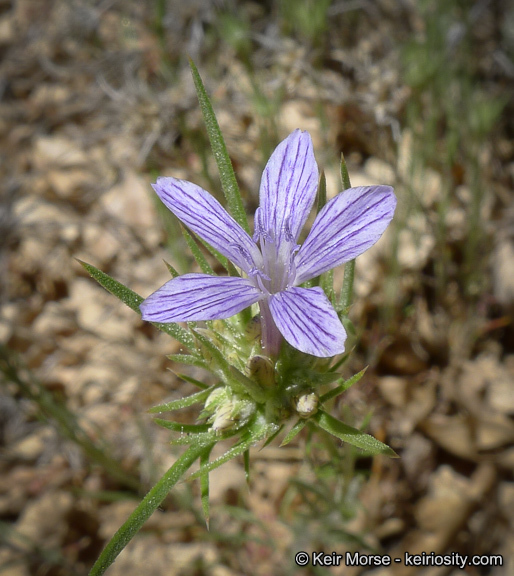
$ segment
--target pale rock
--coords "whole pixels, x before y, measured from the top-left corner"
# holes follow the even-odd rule
[[[504,517],[510,522],[512,528],[514,529],[514,482],[508,481],[501,481],[498,487],[498,501],[500,508],[503,512]]]
[[[374,184],[393,185],[396,179],[394,169],[391,165],[384,161],[375,157],[371,157],[366,162],[364,166],[364,172],[370,179],[370,185]]]
[[[87,166],[88,162],[87,156],[81,148],[72,140],[63,136],[53,135],[55,136],[40,136],[36,138],[34,145],[34,164],[37,169],[42,170],[47,170],[53,167],[64,168],[80,166]]]
[[[68,334],[76,330],[76,325],[72,318],[69,317],[63,307],[62,303],[57,301],[47,302],[41,313],[36,317],[32,325],[32,330],[34,334],[40,337],[53,337],[57,335]]]
[[[58,106],[63,104],[70,96],[70,89],[63,84],[49,83],[44,83],[36,85],[31,97],[31,104],[36,108],[40,109],[52,106]]]
[[[14,205],[13,210],[14,217],[19,220],[22,225],[27,226],[36,226],[45,233],[50,229],[55,230],[59,230],[62,225],[77,221],[76,215],[69,210],[57,205],[46,202],[38,198],[28,196],[20,198]]]
[[[83,249],[95,259],[97,266],[107,263],[111,260],[124,249],[121,237],[117,237],[115,231],[91,222],[86,222],[82,231],[83,243]]]
[[[0,19],[0,46],[5,46],[13,44],[16,36],[14,24],[12,16],[8,13]]]
[[[495,247],[493,255],[493,289],[494,295],[498,302],[506,308],[514,308],[514,240],[505,236],[498,241]]]
[[[27,545],[20,539],[18,544],[30,547],[35,543],[46,549],[59,548],[68,532],[68,527],[65,519],[73,505],[73,496],[67,492],[46,492],[38,498],[28,502],[15,526],[18,533],[26,538]]]
[[[284,137],[288,135],[296,129],[300,129],[304,131],[308,131],[312,139],[314,150],[320,152],[324,147],[324,140],[322,134],[322,129],[319,116],[313,113],[313,105],[304,100],[288,100],[282,106],[279,113],[280,122],[284,129]]]
[[[75,196],[78,190],[92,184],[91,172],[84,169],[76,168],[72,169],[62,170],[53,169],[46,175],[51,188],[58,197],[65,200],[72,198]]]
[[[238,491],[245,485],[245,474],[243,468],[233,460],[232,460],[210,473],[209,491],[211,504],[223,503],[228,490],[231,489]]]
[[[407,381],[405,378],[394,376],[388,376],[380,378],[378,385],[381,393],[386,400],[392,405],[396,407],[404,407],[407,399]]]
[[[61,240],[66,244],[69,245],[75,244],[79,239],[81,234],[80,229],[80,225],[76,222],[67,222],[62,225],[59,235]]]
[[[96,362],[87,365],[76,371],[76,376],[70,389],[70,393],[82,395],[86,404],[90,404],[100,396],[106,397],[115,387],[118,383],[118,375],[115,367],[108,365],[102,365]],[[91,387],[95,387],[95,391],[91,392]],[[101,394],[96,390],[101,388]]]
[[[463,240],[468,233],[468,215],[465,209],[459,206],[455,206],[449,208],[446,214],[445,221],[446,229],[448,233],[447,237],[448,241],[456,241]]]
[[[43,428],[39,428],[34,432],[18,441],[10,448],[9,453],[16,458],[25,461],[35,461],[42,455],[49,441],[54,435],[53,430]]]
[[[115,218],[125,222],[137,232],[156,227],[157,220],[152,197],[154,193],[149,183],[147,182],[136,173],[132,171],[127,171],[122,181],[113,187],[110,191],[103,195],[100,201],[101,208]]]
[[[435,238],[430,232],[425,215],[421,213],[415,213],[410,216],[406,227],[399,231],[399,236],[397,257],[400,264],[403,268],[411,270],[420,270],[424,268],[435,245]]]
[[[107,340],[127,341],[131,338],[132,324],[118,314],[116,308],[116,299],[95,285],[92,280],[78,278],[71,283],[70,296],[66,303],[67,307],[76,313],[78,326],[83,330],[89,331]],[[106,297],[111,298],[112,302],[107,303]]]

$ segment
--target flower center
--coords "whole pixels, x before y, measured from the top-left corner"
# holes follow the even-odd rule
[[[294,264],[294,254],[300,248],[296,244],[287,221],[285,224],[282,238],[276,239],[273,232],[264,228],[262,220],[261,208],[258,208],[255,215],[255,233],[253,238],[255,242],[259,242],[263,261],[262,268],[253,270],[253,278],[256,286],[264,292],[271,294],[277,293],[285,289],[293,284],[296,276],[296,268]]]

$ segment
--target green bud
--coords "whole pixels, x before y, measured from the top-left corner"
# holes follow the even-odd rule
[[[248,360],[247,367],[249,376],[259,384],[265,388],[272,387],[275,383],[275,371],[273,363],[268,357],[260,355],[254,355]]]

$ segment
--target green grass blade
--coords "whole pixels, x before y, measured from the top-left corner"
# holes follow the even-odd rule
[[[187,354],[172,354],[167,356],[167,358],[177,363],[188,365],[190,365],[207,370],[210,370],[206,364],[200,357]]]
[[[139,306],[144,300],[144,298],[92,265],[80,260],[77,260],[96,281],[104,288],[137,313],[141,314]],[[158,328],[158,329],[170,335],[192,351],[195,351],[195,346],[194,339],[190,333],[175,323],[151,323]]]
[[[199,73],[191,58],[189,62],[199,101],[212,149],[218,168],[223,191],[226,199],[229,210],[233,217],[241,226],[246,232],[250,233],[249,227],[241,196],[235,175],[226,146],[209,97],[207,93]]]
[[[202,390],[186,397],[150,408],[148,412],[153,414],[173,411],[176,410],[191,406],[197,403],[203,402],[210,395],[211,391],[210,389],[205,389],[207,390]]]
[[[372,436],[345,424],[321,410],[320,410],[308,421],[311,423],[315,422],[317,426],[336,437],[345,442],[363,450],[370,455],[384,454],[390,457],[398,457],[398,455],[389,447]]]
[[[350,306],[353,294],[353,289],[355,269],[355,260],[345,263],[343,285],[341,291],[338,307],[341,309],[346,309]],[[343,190],[351,188],[351,184],[347,166],[344,156],[341,153],[341,162],[340,167]]]
[[[157,424],[169,430],[186,434],[190,434],[204,433],[209,431],[211,425],[205,424],[188,424],[177,422],[170,421],[158,418],[155,418],[154,421]]]
[[[212,275],[214,276],[215,274],[212,268],[201,251],[198,245],[195,241],[193,237],[185,227],[181,225],[181,230],[186,242],[192,253],[198,265],[204,274]]]
[[[200,476],[201,490],[201,501],[203,514],[206,522],[207,529],[209,529],[210,512],[209,491],[209,473],[207,472]],[[200,456],[200,463],[201,467],[207,466],[209,461],[209,457],[212,449],[212,447],[208,447]]]
[[[164,260],[165,265],[167,266],[168,270],[173,278],[180,276],[180,275],[176,269],[170,264],[166,261]]]
[[[247,450],[253,445],[261,440],[266,436],[266,427],[263,427],[258,433],[252,432],[248,432],[244,434],[239,442],[233,446],[224,454],[216,459],[204,465],[196,472],[191,475],[190,480],[198,477],[217,468],[226,462],[245,452]]]
[[[339,385],[335,388],[327,392],[327,393],[320,397],[320,402],[323,403],[328,401],[344,392],[350,388],[351,386],[359,381],[365,373],[367,369],[367,367],[362,370],[350,378],[344,381]]]
[[[101,554],[91,570],[89,576],[101,576],[115,560],[120,553],[137,533],[158,507],[173,487],[191,466],[206,450],[207,446],[198,444],[194,444],[175,462],[148,493],[127,520],[115,534]]]
[[[284,446],[291,442],[298,433],[304,428],[308,421],[307,419],[299,419],[290,430],[286,436],[281,443],[280,447]]]

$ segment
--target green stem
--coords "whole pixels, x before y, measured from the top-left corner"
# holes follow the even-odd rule
[[[343,284],[341,292],[341,306],[344,311],[350,306],[353,294],[353,287],[355,268],[355,260],[345,263]]]
[[[355,268],[355,259],[345,264],[343,284],[341,292],[340,303],[346,314],[346,309],[350,306],[352,298]],[[343,191],[351,188],[351,183],[345,159],[343,154],[341,154],[341,161],[340,168],[343,187]]]
[[[91,569],[89,576],[101,576],[135,535],[158,507],[172,488],[180,479],[196,460],[206,452],[212,449],[213,444],[197,444],[191,446],[168,470],[149,492],[126,521],[115,534]]]

